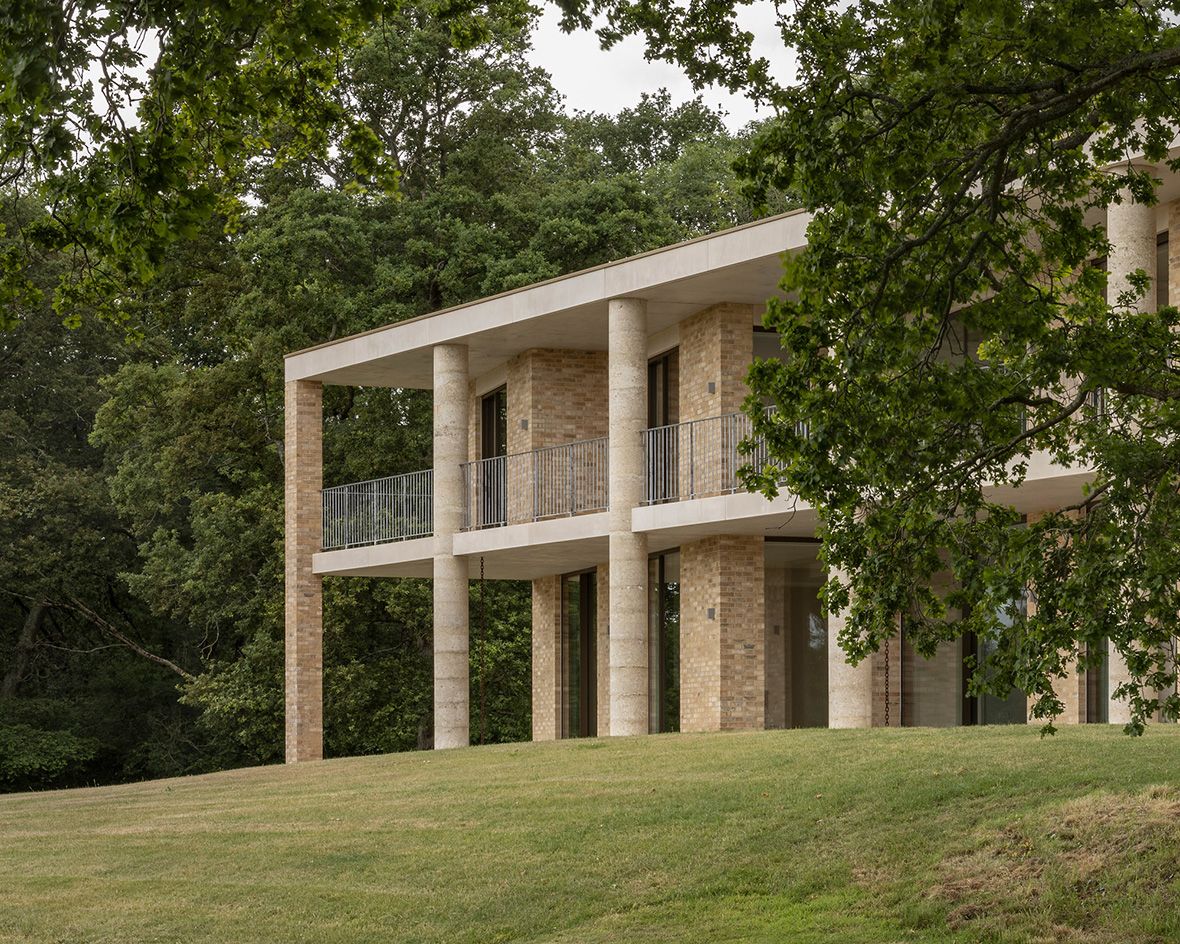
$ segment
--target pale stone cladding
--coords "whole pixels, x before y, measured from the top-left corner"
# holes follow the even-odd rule
[[[765,676],[764,542],[761,536],[725,535],[688,543],[681,547],[680,679],[681,727],[683,731],[706,731],[760,729],[764,726]]]
[[[323,758],[322,639],[322,578],[313,572],[312,557],[320,548],[322,539],[322,383],[315,381],[296,380],[285,384],[285,756],[287,763]]]
[[[606,735],[610,730],[610,689],[609,586],[609,563],[597,566],[596,578],[597,598],[596,621],[596,676],[597,698],[597,730],[600,735]]]
[[[1078,672],[1076,663],[1071,663],[1067,670],[1066,678],[1053,679],[1053,690],[1064,706],[1061,715],[1054,719],[1054,723],[1063,724],[1082,724],[1087,722],[1087,681],[1085,672]],[[1029,722],[1038,724],[1042,723],[1041,719],[1032,719],[1031,710],[1034,699],[1030,697],[1028,703],[1030,711]]]

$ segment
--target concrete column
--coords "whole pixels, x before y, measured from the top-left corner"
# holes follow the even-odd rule
[[[847,608],[838,615],[828,614],[828,686],[829,728],[852,728],[871,727],[873,719],[873,659],[865,658],[856,666],[849,665],[838,641],[838,636],[845,626],[848,613]]]
[[[1109,206],[1107,212],[1107,237],[1111,245],[1107,263],[1108,281],[1108,300],[1113,304],[1121,293],[1129,288],[1128,276],[1140,268],[1151,278],[1152,284],[1136,306],[1137,311],[1148,312],[1156,309],[1156,295],[1155,290],[1157,249],[1156,240],[1155,207],[1131,202],[1130,193],[1123,191],[1123,204]]]
[[[285,383],[285,757],[287,763],[323,759],[322,652],[322,579],[312,571],[312,556],[320,549],[322,538],[322,383],[300,380]]]
[[[1132,203],[1128,192],[1123,191],[1123,204],[1109,206],[1107,212],[1107,237],[1111,244],[1107,265],[1108,279],[1108,299],[1113,304],[1119,295],[1129,287],[1128,276],[1139,268],[1151,277],[1152,285],[1135,306],[1137,311],[1148,312],[1155,310],[1156,249],[1155,207]],[[1108,649],[1108,679],[1110,696],[1108,706],[1108,722],[1123,725],[1130,721],[1130,706],[1127,701],[1112,697],[1120,685],[1129,680],[1129,674],[1124,658],[1114,649],[1113,644]]]
[[[609,464],[609,585],[610,735],[634,735],[648,732],[649,667],[648,662],[647,568],[648,547],[646,535],[631,532],[631,511],[644,500],[644,455],[642,432],[647,426],[647,319],[644,299],[611,299],[608,306]]]
[[[433,588],[434,700],[434,744],[436,749],[468,746],[469,740],[469,609],[467,560],[453,556],[453,536],[462,525],[463,487],[461,464],[468,460],[468,350],[464,344],[442,344],[434,347],[433,434],[434,498],[433,515],[434,537]]]

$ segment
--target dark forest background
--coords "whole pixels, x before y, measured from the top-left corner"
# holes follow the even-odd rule
[[[545,72],[528,65],[528,29],[498,27],[490,43],[469,53],[453,50],[448,29],[413,8],[370,39],[352,59],[337,93],[397,157],[401,172],[399,197],[376,196],[357,185],[348,162],[258,163],[244,182],[250,210],[231,233],[222,219],[189,238],[148,293],[122,300],[123,322],[84,317],[63,319],[48,307],[23,312],[18,327],[0,341],[0,789],[40,788],[166,776],[278,761],[282,755],[282,359],[283,353],[750,220],[731,166],[745,139],[699,102],[675,106],[665,94],[639,96],[634,107],[613,116],[568,112]],[[414,749],[429,732],[431,596],[427,581],[333,578],[325,586],[326,753],[346,755]],[[392,389],[327,388],[325,399],[325,485],[427,468],[430,464],[430,393]],[[485,683],[486,703],[473,699],[473,739],[526,740],[530,722],[529,588],[525,583],[487,582],[486,623],[472,610],[472,685]],[[42,271],[47,288],[56,277],[52,258]]]

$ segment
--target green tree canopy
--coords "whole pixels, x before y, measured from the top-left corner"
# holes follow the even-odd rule
[[[282,754],[282,515],[283,353],[709,231],[751,216],[729,162],[742,146],[699,101],[674,107],[665,94],[642,100],[619,117],[567,113],[546,75],[528,64],[529,31],[504,18],[490,20],[484,44],[457,50],[449,21],[408,6],[354,44],[330,93],[341,107],[370,126],[403,171],[398,195],[357,187],[340,140],[324,153],[246,162],[238,184],[249,198],[232,227],[217,213],[172,245],[151,282],[120,298],[122,325],[87,314],[68,330],[47,300],[70,258],[50,252],[28,268],[47,295],[36,306],[24,297],[16,329],[0,335],[0,361],[10,379],[0,391],[0,534],[10,552],[0,557],[0,740],[13,759],[0,773],[0,788],[159,776],[278,760]],[[405,750],[430,743],[431,593],[423,580],[327,579],[324,600],[326,749],[332,755]],[[431,399],[427,391],[330,386],[324,393],[324,467],[328,486],[429,467]],[[530,726],[530,604],[527,583],[489,581],[472,587],[472,734],[479,741],[525,740]],[[26,224],[43,210],[28,201]]]
[[[342,149],[349,184],[391,191],[404,167],[406,142],[388,134],[398,117],[384,115],[381,130],[370,123],[381,102],[359,87],[353,100],[342,98],[337,83],[350,55],[374,28],[396,30],[395,20],[406,13],[441,23],[447,42],[462,50],[488,41],[500,26],[523,26],[532,14],[526,0],[327,0],[279,4],[232,0],[170,0],[160,3],[82,1],[68,4],[15,0],[0,10],[0,189],[33,198],[50,212],[19,228],[20,239],[8,243],[0,260],[0,319],[9,324],[20,313],[19,300],[44,291],[30,271],[42,253],[56,253],[69,261],[55,285],[55,304],[60,314],[75,320],[86,302],[117,318],[123,314],[116,299],[157,272],[171,246],[190,237],[218,212],[231,224],[241,209],[243,176],[258,159],[278,164],[328,158],[335,145]],[[408,74],[420,74],[422,62],[432,62],[439,78],[448,70],[429,49],[385,46],[390,65],[400,56]]]

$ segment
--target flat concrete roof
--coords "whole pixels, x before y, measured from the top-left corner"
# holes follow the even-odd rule
[[[607,301],[622,296],[648,299],[649,336],[670,327],[699,310],[723,302],[760,305],[779,292],[783,255],[804,248],[811,213],[797,210],[507,292],[312,347],[285,356],[286,380],[308,379],[337,384],[431,389],[433,384],[432,346],[443,342],[470,344],[469,374],[478,377],[526,349],[542,347],[605,351],[607,344]],[[1180,176],[1161,167],[1157,170],[1162,182],[1156,194],[1157,231],[1168,228],[1168,203],[1180,197]],[[1180,156],[1176,138],[1170,158]]]
[[[779,292],[783,254],[803,248],[810,214],[798,210],[652,251],[289,354],[285,361],[286,380],[306,379],[338,384],[429,389],[433,387],[433,345],[450,342],[470,344],[469,372],[476,377],[529,348],[546,347],[585,350],[607,349],[607,302],[614,297],[647,298],[649,335],[675,324],[695,312],[718,303],[762,304]]]

